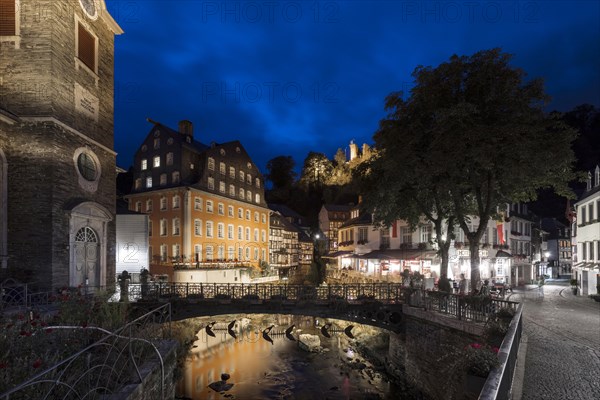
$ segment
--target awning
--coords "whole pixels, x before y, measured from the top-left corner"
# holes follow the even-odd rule
[[[436,251],[426,250],[417,250],[409,249],[411,250],[399,249],[389,249],[387,250],[376,250],[366,254],[360,255],[355,255],[350,258],[359,259],[368,259],[391,260],[432,260],[436,255]]]
[[[351,251],[335,251],[337,252],[330,253],[321,257],[326,258],[334,258],[341,257],[352,254],[354,253]]]
[[[502,250],[498,250],[496,254],[496,257],[511,258],[514,256],[507,252]]]
[[[575,268],[586,269],[600,269],[600,265],[596,263],[588,263],[582,262],[574,265]]]

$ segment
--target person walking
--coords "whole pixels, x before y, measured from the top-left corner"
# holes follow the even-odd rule
[[[459,295],[465,295],[466,289],[466,281],[465,276],[464,274],[460,274],[460,279],[461,279],[459,283]]]

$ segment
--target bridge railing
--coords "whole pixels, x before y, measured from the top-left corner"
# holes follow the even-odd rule
[[[475,322],[486,322],[491,314],[502,308],[508,308],[516,310],[519,303],[511,301],[496,299],[490,297],[461,295],[447,293],[438,291],[418,290],[413,289],[405,293],[406,303],[411,306],[423,308],[428,311],[432,311],[454,317],[460,320],[467,320]]]
[[[322,302],[336,300],[356,301],[361,300],[374,300],[386,303],[398,303],[405,300],[407,289],[401,285],[392,283],[349,284],[314,286],[282,284],[248,284],[204,283],[151,283],[147,284],[130,284],[128,290],[129,300],[148,299],[160,299],[177,298],[200,299],[230,300],[239,299],[305,301],[313,301]]]

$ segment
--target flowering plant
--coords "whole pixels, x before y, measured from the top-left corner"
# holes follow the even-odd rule
[[[492,347],[478,343],[472,343],[464,347],[465,366],[468,373],[473,375],[483,377],[487,377],[491,370],[499,365],[498,354],[499,349],[496,347]]]

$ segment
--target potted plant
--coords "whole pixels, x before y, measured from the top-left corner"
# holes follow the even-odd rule
[[[570,282],[571,288],[574,295],[577,295],[578,291],[578,283],[577,279],[571,279]]]

